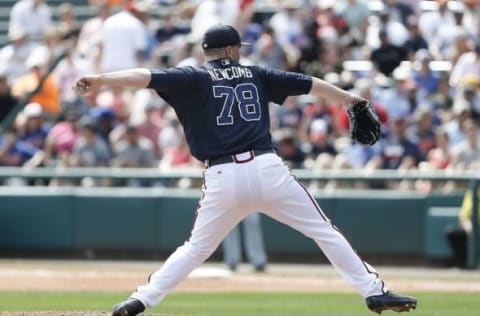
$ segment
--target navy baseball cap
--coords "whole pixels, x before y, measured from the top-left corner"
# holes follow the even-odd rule
[[[240,45],[238,46],[246,45],[250,45],[250,43],[241,42],[240,36],[236,29],[229,25],[221,24],[217,24],[207,29],[203,37],[202,44],[202,49],[207,49],[220,48],[228,46],[233,46]]]

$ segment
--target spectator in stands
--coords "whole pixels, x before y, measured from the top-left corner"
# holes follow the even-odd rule
[[[82,56],[87,60],[91,67],[93,67],[94,56],[98,53],[98,44],[100,40],[101,30],[105,21],[110,15],[111,11],[109,6],[106,0],[102,0],[97,2],[97,12],[95,16],[85,21],[82,26],[80,32],[77,44],[77,49],[81,56]]]
[[[324,99],[319,99],[309,95],[304,96],[299,96],[298,101],[301,105],[304,111],[304,119],[300,127],[299,133],[301,140],[309,140],[309,129],[311,122],[317,119],[323,119],[331,126],[333,119],[334,105],[330,104]]]
[[[442,117],[446,115],[451,116],[451,109],[453,104],[453,100],[451,92],[451,88],[449,82],[449,73],[445,72],[440,72],[438,80],[438,92],[431,97],[431,103],[433,107],[439,114],[442,118],[443,121],[448,121]]]
[[[413,71],[412,75],[416,85],[416,93],[418,102],[422,103],[430,100],[431,96],[435,95],[438,91],[439,79],[439,75],[437,72],[433,72],[430,67],[430,63],[432,59],[427,49],[420,49],[415,54],[413,66]]]
[[[150,140],[140,135],[137,126],[131,124],[118,126],[114,132],[123,132],[123,135],[112,143],[112,148],[114,149],[115,157],[113,161],[114,166],[122,168],[150,168],[154,167],[156,162],[154,154],[153,145]],[[149,185],[148,181],[133,179],[127,181],[118,183],[121,185],[135,187],[140,187]]]
[[[58,64],[53,73],[54,78],[59,90],[62,107],[78,107],[82,112],[86,112],[87,105],[83,98],[76,95],[71,88],[75,80],[89,70],[89,66],[86,64],[84,59],[79,56],[73,48],[65,50],[65,56]]]
[[[287,67],[294,67],[297,63],[300,54],[299,47],[302,41],[303,33],[303,28],[300,16],[300,7],[301,9],[300,1],[296,0],[282,0],[280,3],[280,9],[270,18],[270,25],[274,31],[277,41],[283,49],[286,54],[287,63]]]
[[[370,11],[364,0],[348,0],[349,4],[345,7],[340,9],[339,14],[334,20],[334,25],[339,34],[339,42],[341,47],[342,57],[347,60],[357,60],[364,59],[365,55],[369,53],[365,51],[364,46],[365,40],[365,36],[368,26],[368,18],[370,14]],[[334,1],[337,3],[342,3],[340,2]]]
[[[253,47],[259,39],[262,34],[268,27],[273,30],[264,20],[259,20],[253,17],[248,21],[246,21],[246,24],[241,36],[245,42],[252,43],[252,45],[246,46],[242,49],[241,55],[248,58],[253,51]],[[196,41],[200,41],[197,37]],[[250,1],[252,0],[245,0]]]
[[[134,5],[135,16],[142,22],[142,24],[144,35],[146,42],[146,46],[143,53],[143,63],[149,65],[152,63],[154,55],[154,50],[156,45],[158,44],[155,38],[155,35],[153,31],[153,25],[151,25],[150,14],[153,8],[153,4],[145,0],[138,2]]]
[[[440,127],[435,130],[435,141],[436,147],[430,150],[427,155],[427,161],[431,168],[440,170],[447,169],[451,167],[453,162],[453,156],[449,147],[449,142],[448,135],[443,127]]]
[[[333,157],[337,154],[337,150],[331,140],[330,134],[331,128],[328,122],[322,118],[318,118],[313,120],[310,124],[309,129],[309,140],[308,145],[306,150],[307,158],[311,160],[316,160],[318,156],[322,154],[327,155],[333,160]]]
[[[144,64],[145,57],[145,53],[148,43],[145,34],[145,27],[139,16],[143,7],[135,2],[129,2],[121,11],[107,18],[104,23],[101,33],[99,43],[99,53],[97,59],[97,70],[104,72],[107,71],[112,71],[138,67]]]
[[[474,37],[480,35],[480,8],[479,4],[477,0],[463,0],[464,6],[464,11],[463,24],[468,35]]]
[[[473,45],[471,39],[468,34],[464,31],[458,31],[454,38],[454,42],[451,48],[445,52],[445,56],[448,61],[453,65],[455,65],[460,57],[464,54],[472,50]]]
[[[114,129],[115,125],[115,119],[114,112],[110,108],[98,106],[90,109],[89,114],[96,128],[96,132],[100,138],[102,138],[104,142],[108,145],[110,145],[109,140],[110,132]]]
[[[341,16],[340,16],[334,12],[334,1],[329,0],[325,1],[321,1],[318,5],[316,12],[314,12],[314,16],[315,20],[318,24],[316,34],[319,38],[330,42],[334,40],[339,38],[340,31],[346,28],[348,22]],[[308,29],[310,21],[307,19],[306,24],[303,22],[305,29]],[[302,38],[300,43],[301,43],[305,40]],[[305,36],[302,33],[302,37]]]
[[[320,61],[321,52],[322,48],[322,40],[320,39],[318,34],[319,30],[319,25],[315,17],[312,17],[304,23],[304,28],[305,38],[300,45],[300,56],[296,67],[296,71],[312,75],[320,73],[320,70],[316,70],[321,68]],[[285,67],[281,68],[274,65],[271,66],[281,69],[285,69]]]
[[[385,10],[389,11],[393,19],[407,26],[407,22],[414,14],[415,13],[412,7],[403,0],[384,0]]]
[[[60,31],[59,32],[65,36],[67,36],[74,33],[79,34],[80,28],[76,19],[75,11],[75,7],[71,4],[66,1],[58,6],[59,20],[56,28]]]
[[[17,135],[15,127],[8,129],[3,135],[0,135],[0,166],[24,166],[35,167],[42,161],[43,157],[43,153],[42,151],[27,143],[17,139]]]
[[[470,0],[465,0],[465,10],[460,12],[447,0],[435,0],[440,8],[413,17],[397,0],[385,0],[386,8],[379,17],[371,16],[368,32],[362,30],[367,24],[369,2],[363,0],[320,1],[310,12],[300,5],[298,1],[284,1],[272,18],[266,18],[267,25],[256,24],[248,31],[253,43],[247,56],[257,63],[285,69],[291,67],[287,57],[296,61],[294,67],[302,72],[322,76],[330,71],[330,76],[336,78],[335,85],[348,86],[355,82],[355,88],[369,73],[361,71],[340,73],[342,57],[366,59],[370,54],[369,47],[361,46],[357,53],[350,54],[350,45],[357,45],[366,39],[375,48],[380,37],[402,41],[402,21],[407,22],[409,37],[403,48],[407,53],[396,50],[374,50],[376,57],[371,59],[389,78],[380,80],[378,76],[369,88],[372,94],[364,97],[371,100],[384,124],[389,116],[394,120],[381,129],[387,136],[385,141],[373,147],[365,147],[343,141],[348,131],[348,119],[340,105],[326,104],[321,100],[290,99],[284,106],[272,110],[274,133],[287,128],[293,130],[295,135],[276,138],[279,152],[294,167],[342,167],[341,159],[353,168],[369,168],[379,155],[382,159],[381,167],[391,168],[396,165],[406,168],[417,163],[407,164],[404,155],[414,157],[415,146],[427,162],[421,169],[462,168],[476,164],[474,130],[478,130],[478,121],[471,126],[471,118],[478,120],[480,116],[480,103],[478,77],[480,73],[480,45],[470,40],[479,34],[479,7],[475,9]],[[106,0],[99,0],[99,14],[84,25],[78,46],[82,55],[68,54],[54,71],[61,101],[50,105],[48,91],[54,91],[48,76],[43,90],[35,95],[33,101],[40,103],[47,122],[66,107],[88,114],[95,120],[97,138],[110,139],[113,134],[121,135],[111,142],[116,150],[121,143],[128,157],[149,157],[148,151],[153,150],[152,163],[139,163],[152,167],[163,157],[162,167],[169,168],[177,164],[190,166],[189,153],[183,151],[178,125],[170,118],[172,111],[169,107],[156,108],[156,103],[133,97],[130,92],[120,88],[101,92],[98,99],[95,94],[73,101],[69,82],[90,66],[81,62],[84,56],[88,62],[99,43],[115,42],[104,62],[111,64],[111,70],[130,67],[123,62],[140,66],[145,48],[138,37],[124,36],[140,25],[144,36],[147,29],[140,16],[145,13],[136,1],[111,18],[109,38],[101,29],[111,10]],[[8,37],[12,43],[0,50],[0,68],[7,68],[7,75],[0,75],[0,119],[4,118],[18,101],[9,92],[9,80],[20,78],[14,85],[15,96],[24,97],[33,89],[46,68],[63,48],[56,33],[47,28],[40,33],[47,34],[48,44],[40,44],[51,55],[45,63],[43,53],[32,53],[32,48],[39,43],[28,43],[26,28],[13,28]],[[182,65],[201,65],[201,48],[192,33],[186,36],[178,14],[161,20],[166,24],[157,33],[159,41],[170,47],[163,57],[172,57],[171,64],[187,56]],[[49,134],[45,145],[47,156],[46,165],[56,165],[55,158],[66,165],[71,164],[70,156],[79,133],[75,124],[60,121]],[[207,15],[209,24],[220,19],[232,19],[234,25],[241,19],[243,5],[252,1],[227,0],[217,1],[189,2],[192,8],[199,4],[195,23]],[[26,130],[19,124],[20,151],[31,145],[40,149],[45,132],[37,114],[25,110],[16,121],[22,123],[21,116],[27,117]],[[448,71],[432,72],[428,64],[439,57],[453,64],[450,81]],[[305,163],[305,154],[310,152],[305,143],[315,143],[310,158]],[[412,63],[412,69],[398,65],[407,57]],[[312,142],[312,138],[329,139],[327,144]],[[21,155],[16,153],[6,160],[14,163]],[[357,36],[349,35],[355,41],[349,41],[343,32],[354,32]],[[403,124],[407,137],[405,142],[399,132]],[[115,56],[126,51],[132,52],[129,58]],[[428,45],[440,52],[435,55],[425,49]],[[38,0],[22,0],[17,3],[42,3]],[[124,166],[137,166],[124,158]],[[17,141],[7,143],[9,148],[16,148]],[[191,49],[186,55],[181,49],[188,45]],[[165,44],[175,34],[180,35],[171,43]],[[124,132],[128,127],[136,126],[136,131]],[[28,75],[32,82],[26,83],[22,75]],[[68,25],[75,25],[70,14]],[[149,145],[142,141],[143,137],[150,139]],[[329,152],[330,159],[326,159],[325,151]],[[84,103],[83,111],[77,103]],[[351,29],[345,29],[345,20]],[[285,46],[292,49],[285,53]],[[444,124],[439,128],[438,119]],[[33,57],[26,63],[28,55]],[[116,164],[121,160],[111,160]]]
[[[43,112],[42,107],[37,103],[28,103],[22,111],[25,121],[23,125],[19,130],[19,139],[27,143],[40,150],[43,150],[48,133],[50,128],[44,121]]]
[[[71,160],[70,157],[73,151],[79,135],[77,123],[81,114],[71,107],[62,112],[57,123],[51,128],[47,136],[45,147],[45,166],[69,166]]]
[[[465,129],[464,131],[466,121],[473,118],[473,113],[472,109],[470,105],[467,101],[462,98],[457,98],[454,103],[452,111],[454,115],[453,119],[445,123],[445,129],[448,135],[449,140],[450,144],[449,145],[452,150],[455,146],[466,139]]]
[[[478,130],[477,124],[471,119],[469,119],[464,122],[463,129],[466,135],[466,139],[456,145],[453,149],[455,160],[455,169],[475,169],[479,167],[480,161],[480,148]]]
[[[282,129],[287,128],[298,132],[296,136],[297,138],[301,138],[300,129],[304,120],[304,112],[302,107],[297,98],[291,98],[286,100],[282,107],[277,110],[275,114],[276,118],[274,121],[276,124],[275,128]]]
[[[268,67],[279,69],[286,69],[286,55],[282,46],[277,42],[275,34],[273,28],[270,26],[265,26],[263,29],[259,38],[255,43],[253,47],[251,55],[249,57],[253,63],[263,66]]]
[[[110,161],[111,157],[109,149],[107,145],[103,139],[97,135],[95,125],[92,119],[86,116],[79,121],[80,136],[76,139],[70,163],[71,166],[88,167],[101,167],[110,165]]]
[[[167,148],[176,147],[180,144],[183,133],[181,129],[179,121],[171,107],[167,107],[163,116],[164,125],[162,129],[158,138],[158,144],[162,154]]]
[[[348,30],[347,27],[347,22],[341,17],[335,14],[333,10],[333,3],[330,2],[328,5],[323,7],[316,16],[316,21],[318,21],[318,29],[317,33],[322,43],[317,60],[311,63],[312,69],[308,69],[309,73],[319,77],[323,77],[330,72],[339,71],[340,67],[339,66],[342,56],[342,51],[340,45],[344,45],[343,47],[346,52],[347,50],[346,46],[350,44],[350,38],[346,34]],[[302,43],[306,40],[302,37],[301,42]],[[341,38],[341,36],[345,36],[345,38]],[[310,26],[306,25],[308,29]]]
[[[463,98],[469,105],[472,110],[473,117],[476,121],[480,121],[480,97],[479,93],[480,83],[480,78],[472,75],[467,75],[464,79],[462,83],[461,91],[461,95],[457,96],[460,98]]]
[[[378,71],[386,76],[391,76],[395,68],[399,66],[401,62],[407,58],[406,51],[402,47],[394,45],[389,41],[388,36],[386,30],[381,30],[379,33],[380,43],[381,43],[379,47],[371,52],[370,59]]]
[[[219,23],[237,26],[238,25],[241,12],[240,9],[240,2],[237,0],[205,0],[198,3],[198,5],[191,20],[191,28],[195,35],[202,34],[211,26]],[[240,28],[241,31],[244,28]]]
[[[185,55],[183,59],[181,59],[177,65],[177,67],[188,66],[192,66],[194,67],[199,66],[204,63],[204,59],[203,50],[200,43],[194,39],[187,39],[187,42],[185,46]]]
[[[465,33],[465,29],[463,25],[463,13],[464,9],[462,3],[458,1],[452,1],[449,7],[453,15],[455,24],[448,27],[444,27],[441,32],[437,32],[435,37],[429,44],[429,49],[435,57],[437,59],[442,60],[446,59],[448,55],[451,51],[455,45],[455,41],[458,34]]]
[[[386,37],[386,41],[393,46],[402,47],[404,46],[409,37],[408,31],[405,25],[400,22],[395,20],[391,18],[390,13],[386,8],[380,12],[380,15],[378,19],[371,19],[368,27],[366,33],[366,44],[372,49],[376,49],[380,47],[382,43],[381,33],[384,32]]]
[[[417,108],[413,115],[414,124],[407,128],[407,132],[408,139],[417,144],[421,154],[423,160],[425,160],[428,154],[432,149],[436,147],[436,137],[435,132],[434,117],[432,112],[429,107],[424,106]]]
[[[405,170],[415,168],[422,159],[421,153],[417,144],[416,144],[407,138],[406,131],[408,125],[406,117],[402,116],[391,118],[390,124],[392,125],[390,133],[386,139],[382,140],[381,144],[380,155],[372,158],[369,162],[370,165],[375,166],[375,169],[400,169]]]
[[[430,11],[425,11],[420,14],[419,19],[419,25],[421,32],[430,46],[434,43],[438,43],[442,33],[448,31],[456,29],[456,23],[455,18],[453,12],[449,9],[448,4],[449,0],[435,0],[438,4],[438,9]],[[430,47],[433,53],[437,53],[439,51],[434,47]],[[434,55],[435,59],[436,58],[441,56]]]
[[[345,150],[343,154],[349,166],[354,169],[361,169],[366,167],[368,162],[375,156],[379,155],[378,150],[380,149],[379,145],[373,146],[364,146],[360,144],[356,143],[351,143]]]
[[[288,164],[290,168],[302,168],[306,157],[304,152],[301,149],[295,136],[295,132],[291,130],[287,129],[278,129],[272,136],[273,140],[276,145],[277,153]]]
[[[458,88],[462,81],[467,75],[478,76],[480,73],[480,41],[476,41],[474,50],[463,54],[459,58],[457,62],[452,70],[449,82],[452,87]]]
[[[34,44],[28,41],[25,33],[19,29],[8,34],[9,44],[8,44],[0,49],[0,62],[2,65],[3,70],[8,78],[9,82],[12,83],[21,76],[26,74],[28,70],[25,65],[25,61],[33,50]]]
[[[112,110],[117,121],[126,123],[130,119],[131,111],[131,107],[133,99],[132,90],[123,89],[122,87],[113,87],[110,89],[104,90],[100,92],[97,96],[95,100],[94,105],[100,105],[104,107],[108,108]]]
[[[384,106],[387,112],[388,117],[407,117],[412,113],[412,109],[409,98],[409,93],[413,90],[414,86],[409,69],[398,67],[393,74],[393,82],[388,81],[387,86],[375,89],[373,96],[374,101]]]
[[[468,249],[468,240],[469,236],[472,232],[473,195],[471,190],[468,190],[464,195],[461,207],[459,214],[459,218],[458,226],[452,227],[448,227],[446,231],[446,237],[451,249],[453,253],[452,264],[461,268],[466,268]]]
[[[365,0],[346,0],[344,1],[338,1],[335,9],[339,14],[345,18],[351,30],[358,30],[364,34],[365,34],[366,28],[368,22],[367,20],[370,15],[370,11]]]
[[[454,157],[449,147],[448,135],[441,125],[434,130],[435,136],[435,147],[429,150],[426,155],[426,160],[419,163],[419,172],[426,171],[434,172],[436,170],[454,169]],[[434,181],[421,179],[415,180],[415,191],[427,193],[437,190],[445,192],[452,192],[457,185],[454,181]]]
[[[4,121],[7,116],[14,108],[17,104],[17,98],[11,94],[10,84],[9,84],[7,75],[5,70],[0,69],[0,123]],[[0,68],[3,68],[3,64],[1,67]]]
[[[158,100],[152,100],[145,105],[145,117],[143,121],[138,126],[138,130],[140,135],[150,140],[153,146],[156,161],[159,160],[163,154],[159,145],[159,136],[165,124],[163,120],[163,116],[164,108],[168,105],[158,103],[157,104]]]
[[[309,67],[303,64],[309,64],[313,62],[318,62],[318,58],[320,55],[322,47],[322,42],[319,36],[319,25],[315,17],[311,17],[303,23],[303,27],[305,35],[304,39],[300,45],[300,57],[297,67],[298,71],[308,71]]]
[[[114,165],[120,167],[141,167],[146,168],[153,167],[155,162],[154,157],[153,145],[147,138],[141,137],[136,126],[128,125],[125,131],[125,139],[113,144],[113,147],[116,154]]]
[[[187,35],[191,30],[189,26],[183,25],[179,22],[178,17],[174,14],[167,14],[163,16],[161,27],[160,26],[155,32],[155,38],[157,42],[161,44],[165,42],[173,39],[179,35]]]
[[[28,58],[25,63],[30,72],[25,75],[20,77],[12,86],[12,94],[19,98],[23,98],[35,90],[39,84],[42,77],[46,75],[46,69],[48,62],[48,57],[44,50],[39,49],[35,49]],[[45,112],[52,117],[60,113],[60,96],[58,87],[55,82],[53,75],[49,73],[46,78],[41,89],[31,97],[30,101],[40,104]]]
[[[421,33],[419,28],[418,23],[417,17],[412,16],[407,20],[407,25],[409,33],[409,39],[405,43],[403,47],[407,54],[409,60],[413,61],[416,53],[420,50],[428,50],[428,44],[427,42]]]
[[[36,51],[40,51],[44,54],[48,56],[47,67],[53,65],[57,58],[62,54],[65,47],[65,43],[62,39],[63,35],[58,28],[52,27],[44,34],[43,42],[33,50]]]
[[[173,146],[168,148],[164,150],[162,159],[160,163],[159,168],[163,170],[170,170],[173,168],[192,167],[199,166],[199,162],[191,155],[188,145],[184,139],[185,138],[181,138],[181,139],[177,146]]]
[[[38,41],[42,40],[43,36],[50,28],[52,24],[51,17],[51,10],[44,0],[19,0],[12,8],[10,13],[9,30],[9,34],[12,34],[16,32],[21,31],[25,33],[29,40]]]

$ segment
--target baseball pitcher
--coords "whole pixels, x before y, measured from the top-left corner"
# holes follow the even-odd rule
[[[416,298],[399,295],[389,291],[374,269],[359,258],[347,240],[332,223],[308,191],[294,176],[276,153],[270,136],[269,103],[283,104],[288,96],[310,94],[345,105],[349,116],[351,137],[358,142],[368,145],[374,144],[380,136],[380,124],[376,114],[368,101],[355,96],[320,79],[301,74],[276,70],[255,66],[246,66],[239,63],[241,42],[239,34],[232,26],[219,24],[209,28],[204,35],[202,45],[207,62],[199,67],[184,67],[154,70],[138,69],[84,76],[77,80],[73,88],[79,94],[84,94],[104,86],[120,86],[153,89],[173,107],[184,129],[186,139],[194,156],[205,163],[203,186],[203,196],[199,202],[198,213],[189,239],[170,256],[159,270],[150,277],[148,283],[139,287],[127,300],[115,306],[113,310],[113,316],[127,316],[136,315],[157,304],[196,268],[212,254],[229,231],[249,214],[258,210],[280,222],[284,223],[312,238],[339,272],[365,299],[369,310],[380,313],[384,310],[407,311],[417,306]]]

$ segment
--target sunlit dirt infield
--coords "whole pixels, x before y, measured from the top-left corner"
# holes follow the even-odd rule
[[[79,261],[0,260],[0,291],[132,291],[139,285],[145,283],[150,273],[160,267],[162,263],[150,262]],[[250,266],[244,265],[235,273],[228,271],[222,263],[206,263],[194,272],[176,288],[176,292],[227,292],[232,291],[245,292],[258,291],[256,292],[353,293],[355,292],[330,265],[321,264],[317,265],[270,264],[265,273],[255,273]],[[456,291],[480,293],[480,274],[476,271],[470,271],[454,269],[445,269],[382,267],[376,268],[386,282],[388,287],[400,292],[449,292]],[[98,316],[109,314],[102,312],[22,312],[12,313],[0,312],[0,316],[59,316],[66,315]]]

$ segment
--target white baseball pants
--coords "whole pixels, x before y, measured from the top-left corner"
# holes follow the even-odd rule
[[[381,294],[385,291],[383,283],[374,269],[360,259],[344,236],[335,228],[310,194],[291,174],[289,169],[278,156],[272,153],[258,156],[249,162],[220,164],[207,168],[204,173],[204,194],[200,201],[194,226],[190,238],[171,255],[160,269],[151,275],[148,284],[138,287],[131,297],[138,299],[148,308],[157,304],[196,268],[204,262],[215,250],[229,231],[250,213],[260,211],[278,221],[288,225],[314,240],[329,260],[345,279],[349,283],[364,297]],[[240,161],[246,157],[239,157]]]

